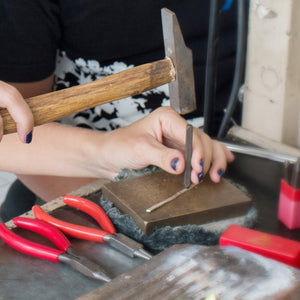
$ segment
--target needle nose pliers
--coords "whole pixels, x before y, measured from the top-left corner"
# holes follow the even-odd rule
[[[139,257],[148,260],[153,256],[145,250],[143,248],[141,244],[120,233],[116,233],[116,230],[110,219],[102,208],[92,201],[80,197],[69,195],[63,196],[63,202],[68,205],[83,211],[93,217],[102,228],[103,230],[87,227],[66,222],[55,218],[46,213],[40,206],[36,205],[32,208],[34,214],[36,218],[42,220],[55,226],[65,233],[65,234],[76,238],[100,242],[109,244],[110,246],[131,257]]]
[[[98,265],[84,257],[79,256],[74,254],[70,242],[62,232],[53,226],[40,220],[20,217],[17,217],[13,219],[14,224],[19,227],[39,234],[47,238],[55,244],[60,249],[57,249],[31,241],[20,236],[8,229],[8,228],[4,223],[0,223],[0,236],[8,245],[17,250],[26,254],[51,261],[56,262],[60,262],[68,264],[81,273],[89,277],[103,281],[108,282],[111,280],[109,276]]]

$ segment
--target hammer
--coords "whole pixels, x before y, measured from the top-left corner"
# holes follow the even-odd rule
[[[196,107],[193,67],[192,51],[185,45],[176,15],[164,7],[161,11],[163,28],[164,42],[166,58],[151,63],[147,63],[97,80],[92,82],[58,91],[53,92],[25,99],[33,113],[35,126],[41,125],[96,106],[142,93],[167,83],[169,83],[170,106],[180,114],[184,114],[194,111]],[[3,119],[4,129],[3,127],[4,134],[16,132],[16,125],[6,109],[0,109],[0,113]]]

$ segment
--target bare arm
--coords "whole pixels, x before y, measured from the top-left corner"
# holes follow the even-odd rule
[[[108,133],[96,132],[84,129],[65,126],[58,124],[48,124],[35,128],[35,136],[33,142],[28,145],[16,143],[14,135],[6,135],[0,147],[0,157],[11,157],[11,159],[0,160],[0,169],[21,174],[54,175],[78,177],[113,178],[123,168],[140,169],[151,164],[156,165],[173,174],[181,174],[184,169],[184,149],[186,121],[168,107],[158,109],[153,113],[129,126]],[[191,178],[194,183],[199,183],[197,175],[203,171],[200,161],[204,159],[204,174],[210,169],[210,175],[215,182],[219,181],[218,169],[225,171],[227,162],[233,160],[233,155],[222,145],[212,140],[200,130],[194,129],[194,135]]]
[[[78,128],[68,127],[58,124],[49,124],[41,126],[35,128],[33,141],[30,145],[25,145],[19,142],[15,134],[5,136],[0,146],[0,157],[6,158],[0,160],[0,169],[16,173],[28,186],[45,200],[50,200],[60,195],[75,189],[95,178],[113,178],[121,168],[128,168],[139,169],[151,164],[156,165],[173,174],[181,174],[184,169],[184,146],[186,121],[169,108],[162,108],[130,126],[107,133],[97,132]],[[227,162],[233,160],[233,156],[224,146],[212,140],[200,130],[195,129],[193,150],[191,179],[195,183],[199,183],[199,174],[209,172],[213,181],[218,182],[220,178],[219,170],[225,171]],[[51,91],[52,87],[53,75],[39,82],[14,84],[25,97],[34,96]],[[203,158],[204,162],[203,168],[200,163]]]

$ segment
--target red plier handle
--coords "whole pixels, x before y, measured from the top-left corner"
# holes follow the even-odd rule
[[[94,241],[103,242],[104,237],[109,234],[114,234],[116,231],[114,226],[109,218],[103,209],[93,202],[83,198],[70,195],[63,196],[63,202],[72,207],[76,208],[85,212],[95,219],[97,222],[104,230],[102,230],[74,224],[57,219],[51,216],[44,211],[36,204],[32,209],[34,214],[37,219],[42,220],[55,226],[68,235],[76,238]]]
[[[26,239],[16,234],[7,228],[4,223],[0,223],[0,237],[9,245],[15,249],[26,254],[40,258],[45,259],[56,262],[59,262],[58,257],[66,251],[71,245],[68,239],[56,228],[45,222],[38,220],[26,218],[18,217],[13,219],[14,224],[21,228],[31,231],[35,232],[47,238],[55,244],[59,249],[52,248]]]

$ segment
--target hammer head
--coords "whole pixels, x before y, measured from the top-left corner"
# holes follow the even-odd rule
[[[163,31],[165,51],[165,55],[172,60],[174,66],[176,71],[176,77],[175,81],[169,83],[169,94],[171,107],[180,114],[186,114],[196,110],[196,101],[194,81],[192,50],[186,47],[178,21],[176,15],[171,11],[165,8],[164,7],[161,11]]]

